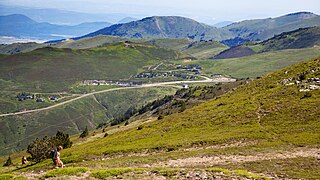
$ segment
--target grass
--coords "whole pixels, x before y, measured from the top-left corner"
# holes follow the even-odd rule
[[[85,167],[68,167],[66,168],[61,168],[47,171],[47,173],[43,176],[46,178],[52,177],[67,176],[80,176],[84,173],[88,171],[89,169]]]
[[[301,62],[307,59],[313,58],[320,55],[319,46],[314,48],[310,48],[290,50],[275,51],[264,53],[254,55],[240,58],[227,59],[223,60],[199,60],[188,63],[191,64],[199,64],[204,68],[203,73],[208,75],[217,74],[222,74],[230,77],[239,78],[255,78],[274,71],[280,69],[287,67],[293,64]],[[180,61],[176,64],[187,64]]]
[[[303,99],[304,93],[299,91],[300,87],[295,85],[287,86],[280,83],[285,79],[297,77],[306,72],[309,79],[319,77],[319,71],[311,72],[320,66],[320,57],[318,57],[266,75],[249,83],[243,85],[223,95],[193,108],[164,117],[164,119],[145,122],[140,130],[137,131],[138,123],[133,126],[128,125],[128,127],[110,134],[106,137],[101,137],[91,141],[84,142],[63,151],[62,155],[62,161],[73,166],[93,168],[116,168],[111,172],[101,170],[101,174],[96,175],[103,179],[108,177],[126,173],[128,167],[139,167],[152,166],[151,171],[160,175],[175,176],[178,171],[171,167],[158,168],[158,163],[192,157],[215,157],[223,156],[232,157],[232,155],[245,156],[292,152],[302,147],[306,149],[313,148],[319,148],[320,140],[318,129],[320,128],[319,117],[319,107],[320,89],[311,91],[312,95]],[[280,158],[244,162],[228,161],[218,164],[221,169],[208,169],[212,171],[218,171],[231,174],[230,176],[243,177],[255,179],[264,178],[262,174],[266,174],[281,178],[318,178],[319,166],[315,157],[296,157],[282,159]],[[49,166],[49,160],[23,170],[46,170]],[[211,168],[205,163],[195,164],[189,165],[193,168],[206,169]],[[244,142],[244,146],[236,144]],[[228,144],[235,145],[228,148]]]
[[[219,53],[229,48],[225,45],[219,42],[215,41],[203,41],[194,43],[190,44],[193,46],[184,49],[183,52],[189,54],[194,57],[198,59],[207,59],[214,56]]]
[[[208,172],[212,172],[216,173],[221,172],[224,174],[229,175],[234,175],[243,177],[251,179],[270,179],[256,174],[251,173],[245,170],[232,170],[221,168],[208,168],[207,170]]]
[[[109,168],[111,169],[101,170],[97,170],[93,171],[90,175],[92,177],[94,177],[98,179],[105,179],[109,177],[121,175],[125,173],[131,172],[136,170],[129,168]]]
[[[108,46],[82,50],[60,49],[48,47],[42,48],[31,52],[7,56],[0,56],[0,74],[1,84],[11,85],[5,90],[26,91],[51,92],[68,91],[73,84],[86,80],[96,79],[101,80],[123,80],[127,79],[141,71],[144,66],[151,65],[164,60],[178,58],[179,53],[175,51],[149,45],[133,44],[134,48],[128,47],[123,43],[119,43]]]
[[[9,113],[22,111],[29,110],[37,109],[50,106],[69,99],[71,98],[69,94],[64,95],[58,94],[40,94],[40,97],[44,99],[45,102],[41,102],[41,103],[35,101],[37,100],[33,99],[28,99],[20,102],[16,96],[22,92],[8,91],[3,91],[0,95],[0,113]],[[59,101],[50,101],[50,97],[53,97],[51,96],[57,97]],[[32,94],[36,94],[34,93],[29,93]]]
[[[247,85],[241,87],[216,99],[181,113],[171,115],[166,117],[160,121],[156,121],[143,125],[142,130],[131,129],[110,135],[98,141],[89,142],[78,146],[81,151],[76,151],[72,148],[64,151],[70,155],[65,158],[76,159],[82,158],[86,160],[102,154],[109,157],[119,154],[124,154],[132,152],[144,152],[147,150],[150,152],[164,152],[188,147],[230,143],[240,141],[247,141],[270,142],[260,144],[262,150],[270,150],[275,144],[280,147],[290,144],[294,147],[301,146],[310,146],[319,144],[320,140],[317,134],[317,127],[319,127],[317,116],[308,116],[317,112],[317,107],[320,90],[313,91],[313,96],[304,100],[299,99],[301,95],[296,87],[292,86],[276,85],[271,87],[270,84],[281,81],[285,78],[294,77],[298,74],[319,66],[319,60],[315,59],[307,62],[298,64],[289,68],[268,75]],[[140,157],[128,158],[139,164],[162,160],[162,156],[151,156],[149,160],[145,157]],[[267,115],[261,117],[259,122],[257,113],[263,112],[268,112]],[[242,175],[251,176],[239,170],[237,173]],[[121,161],[125,167],[127,162],[124,157]],[[117,163],[114,158],[109,163]],[[171,159],[173,154],[164,157]],[[252,152],[257,149],[252,145]],[[309,139],[310,136],[305,136],[306,133],[314,138]],[[222,150],[220,151],[228,154],[228,151]],[[286,108],[288,103],[290,103],[290,108]],[[243,151],[249,147],[242,147]],[[183,154],[177,154],[180,158]],[[192,154],[186,154],[188,158]]]
[[[0,180],[9,180],[13,178],[15,176],[12,174],[3,174],[1,175],[0,176]]]
[[[54,135],[57,130],[70,134],[77,134],[83,131],[86,126],[90,129],[96,129],[97,126],[102,123],[108,123],[114,118],[116,118],[122,115],[130,108],[139,108],[144,104],[162,97],[166,95],[171,95],[175,93],[176,88],[168,87],[156,87],[152,88],[108,92],[84,98],[62,106],[52,109],[35,113],[16,116],[0,117],[0,139],[4,139],[0,144],[0,152],[4,154],[10,153],[13,150],[20,150],[26,147],[36,137],[41,137]]]

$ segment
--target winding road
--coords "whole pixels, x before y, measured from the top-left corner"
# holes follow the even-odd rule
[[[226,78],[221,78],[211,79],[207,77],[203,76],[200,77],[202,77],[206,80],[190,81],[179,81],[165,82],[148,84],[144,84],[140,86],[128,87],[122,87],[104,90],[81,95],[81,96],[62,102],[59,103],[54,105],[38,109],[24,111],[11,113],[4,114],[0,114],[0,117],[12,116],[16,115],[20,115],[30,113],[43,111],[55,108],[72,102],[89,96],[102,93],[120,90],[133,89],[147,88],[151,87],[164,86],[173,86],[177,84],[197,83],[219,82],[234,82],[235,80],[236,79]]]

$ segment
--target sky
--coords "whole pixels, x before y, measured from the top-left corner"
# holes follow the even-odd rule
[[[203,22],[211,24],[214,22],[227,21],[239,21],[247,19],[254,19],[280,16],[286,14],[301,11],[309,11],[320,15],[320,0],[161,0],[157,1],[153,0],[0,0],[0,5],[14,5],[37,8],[50,8],[89,13],[121,13],[130,14],[139,18],[144,16],[165,15],[175,15],[188,17]]]

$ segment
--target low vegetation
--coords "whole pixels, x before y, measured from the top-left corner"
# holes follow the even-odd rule
[[[67,176],[80,176],[84,173],[88,171],[89,169],[85,167],[65,167],[67,168],[56,169],[47,171],[45,175],[43,176],[46,178],[52,177]]]

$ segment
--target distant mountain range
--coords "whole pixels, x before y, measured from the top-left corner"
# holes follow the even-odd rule
[[[320,16],[309,12],[299,12],[273,18],[250,20],[235,23],[219,28],[207,25],[188,18],[176,16],[155,16],[137,20],[131,17],[126,17],[118,22],[119,24],[112,25],[107,22],[100,22],[84,23],[74,26],[58,25],[47,23],[39,23],[31,19],[26,16],[17,14],[5,16],[0,16],[0,36],[12,36],[20,38],[23,37],[36,39],[55,40],[73,38],[73,40],[100,35],[105,35],[132,38],[188,38],[194,41],[207,40],[211,40],[220,41],[228,46],[236,46],[247,41],[263,41],[281,33],[295,30],[301,28],[316,26],[320,26]]]
[[[131,17],[131,14],[121,13],[96,13],[94,14],[63,10],[48,8],[35,8],[19,6],[11,6],[1,5],[0,15],[22,14],[38,22],[48,22],[53,24],[66,25],[75,25],[80,24],[84,22],[109,22],[113,24],[117,23],[123,19],[127,17]]]
[[[0,16],[0,36],[9,36],[30,38],[47,39],[45,40],[52,39],[56,39],[69,38],[82,35],[96,30],[111,25],[111,23],[105,22],[96,22],[84,23],[74,26],[58,25],[47,23],[39,23],[33,20],[26,16],[18,14],[14,14],[12,15],[4,16]]]
[[[123,24],[119,24],[104,28],[79,38],[90,37],[98,35],[105,35],[120,36],[134,38],[189,38],[195,40],[209,40],[211,39],[220,41],[225,40],[229,40],[231,46],[237,45],[240,40],[241,42],[248,41],[256,41],[265,40],[283,32],[291,31],[300,28],[315,26],[320,26],[320,16],[309,12],[300,12],[296,13],[290,14],[275,18],[260,19],[254,20],[248,20],[232,24],[222,28],[218,28],[203,24],[188,18],[173,16],[157,16],[145,18],[141,20],[136,21]]]
[[[214,57],[214,59],[221,59],[234,58],[246,56],[259,53],[287,49],[294,49],[307,48],[316,46],[320,46],[320,28],[318,25],[317,27],[303,28],[289,32],[285,32],[275,36],[265,41],[258,43],[246,43],[238,46],[232,47],[222,52]]]

